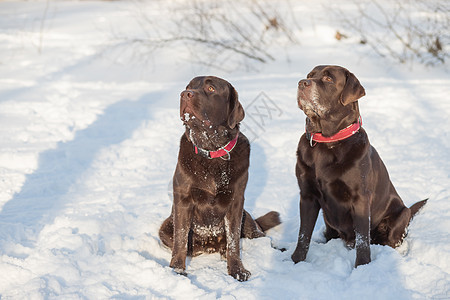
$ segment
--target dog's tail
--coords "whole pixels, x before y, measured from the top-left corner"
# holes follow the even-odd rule
[[[427,199],[420,201],[414,204],[410,207],[411,214],[410,221],[411,221],[416,214],[420,211],[427,202],[428,201],[428,197]]]
[[[259,226],[263,232],[265,232],[270,229],[280,224],[281,224],[280,215],[277,211],[272,211],[256,219],[255,221]]]

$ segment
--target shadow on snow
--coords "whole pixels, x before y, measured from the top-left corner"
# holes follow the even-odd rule
[[[40,154],[37,171],[27,176],[20,192],[16,193],[4,206],[0,214],[0,238],[3,242],[10,240],[20,243],[26,246],[32,246],[43,227],[47,224],[51,223],[58,213],[64,206],[66,201],[65,196],[76,181],[91,165],[99,151],[114,144],[118,144],[131,137],[132,133],[144,121],[151,118],[149,106],[152,100],[161,96],[158,92],[144,95],[136,101],[122,100],[107,107],[94,123],[87,128],[76,133],[72,141],[58,143],[56,148],[48,150]]]

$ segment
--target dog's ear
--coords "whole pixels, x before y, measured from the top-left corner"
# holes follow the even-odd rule
[[[231,84],[229,84],[229,89],[230,93],[229,98],[229,104],[230,106],[228,118],[228,126],[233,129],[237,124],[243,120],[245,115],[244,110],[238,99],[238,94],[237,92]]]
[[[347,70],[346,71],[346,82],[340,98],[340,102],[345,106],[352,102],[356,101],[365,95],[365,90],[358,80],[355,75]]]

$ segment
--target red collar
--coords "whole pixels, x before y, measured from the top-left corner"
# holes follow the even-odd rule
[[[236,146],[239,135],[239,131],[235,138],[229,142],[229,143],[215,151],[210,151],[200,148],[195,145],[194,146],[195,153],[207,158],[210,159],[221,157],[221,158],[226,155],[228,155],[228,159],[227,157],[226,160],[230,160],[230,156],[229,152],[231,152],[234,148]]]
[[[308,131],[306,135],[311,137],[309,138],[311,147],[313,147],[313,140],[314,142],[325,143],[329,143],[343,140],[353,135],[357,132],[358,132],[362,125],[362,120],[360,116],[357,121],[359,122],[354,123],[343,129],[334,135],[330,137],[325,137],[320,133],[318,133],[308,134]]]

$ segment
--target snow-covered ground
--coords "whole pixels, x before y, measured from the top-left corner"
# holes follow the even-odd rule
[[[0,218],[0,298],[5,299],[216,299],[450,299],[450,77],[446,67],[426,68],[416,64],[398,65],[372,54],[369,48],[333,38],[336,28],[327,23],[325,0],[319,6],[305,0],[292,6],[301,26],[300,45],[283,50],[288,56],[258,67],[259,72],[234,71],[230,73],[189,63],[182,48],[160,49],[143,64],[128,51],[114,47],[114,36],[140,30],[135,21],[140,2],[116,1],[54,1],[28,2],[0,1]],[[289,259],[296,245],[299,224],[298,189],[294,172],[296,146],[304,127],[304,116],[296,104],[296,83],[317,64],[339,64],[356,73],[368,94],[360,100],[363,125],[388,168],[392,180],[407,206],[428,197],[429,203],[413,221],[406,242],[398,249],[373,245],[371,264],[354,268],[355,253],[338,240],[323,244],[323,221],[319,218],[306,262],[295,264]],[[187,277],[175,274],[169,267],[171,252],[161,245],[158,235],[159,226],[170,213],[171,203],[169,186],[176,162],[179,139],[183,131],[178,111],[180,93],[191,78],[199,75],[216,75],[229,80],[238,91],[247,113],[242,129],[252,141],[251,165],[245,207],[255,218],[273,209],[280,212],[283,224],[269,231],[266,238],[242,241],[242,261],[252,275],[249,281],[241,283],[227,275],[226,264],[218,255],[203,255],[187,261]],[[273,109],[271,117],[260,118],[253,109],[265,103]],[[155,16],[169,17],[162,1],[153,7]],[[287,248],[286,253],[275,250],[272,245]]]

